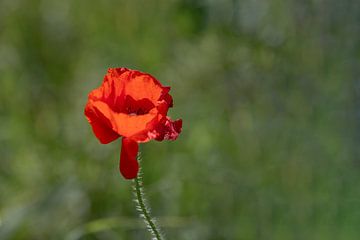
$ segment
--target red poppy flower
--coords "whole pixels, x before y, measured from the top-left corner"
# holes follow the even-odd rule
[[[138,151],[138,143],[143,143],[154,139],[158,141],[167,140],[175,140],[181,131],[182,125],[182,119],[172,121],[167,115],[168,109],[173,106],[172,96],[169,93],[171,87],[165,87],[156,79],[151,75],[137,71],[124,68],[110,68],[104,78],[102,85],[98,88],[90,92],[85,109],[85,114],[92,128],[95,135],[101,143],[107,144],[122,136],[122,145],[119,168],[122,175],[127,179],[131,179],[136,177],[138,172],[139,166],[136,159]]]

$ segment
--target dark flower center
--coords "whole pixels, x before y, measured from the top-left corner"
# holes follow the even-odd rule
[[[156,106],[148,99],[146,99],[134,100],[131,96],[127,95],[125,98],[125,102],[124,107],[122,112],[131,115],[143,115],[149,113],[150,110]]]

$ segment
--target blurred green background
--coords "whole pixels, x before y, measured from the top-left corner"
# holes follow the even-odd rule
[[[131,181],[123,180],[118,171],[120,140],[104,146],[99,144],[83,114],[88,92],[99,86],[108,67],[126,67],[150,73],[171,87],[175,105],[169,113],[172,118],[182,118],[184,122],[183,132],[176,142],[150,142],[141,146],[145,188],[153,212],[169,239],[302,240],[360,239],[360,78],[360,2],[356,0],[303,1],[255,0],[206,0],[202,1],[172,0],[93,1],[77,0],[0,0],[0,239],[100,239],[151,239],[138,217],[132,199]]]

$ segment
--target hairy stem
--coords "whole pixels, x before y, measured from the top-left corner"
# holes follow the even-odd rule
[[[141,175],[141,171],[140,169],[138,175],[134,180],[134,191],[135,201],[137,204],[137,210],[139,211],[140,215],[140,216],[144,221],[147,227],[147,228],[152,235],[152,239],[155,240],[163,240],[163,238],[154,220],[151,216],[149,207],[147,206],[147,202],[144,196],[143,190],[142,186],[143,186]]]

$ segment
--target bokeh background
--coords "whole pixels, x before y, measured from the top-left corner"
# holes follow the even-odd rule
[[[151,142],[141,146],[145,188],[153,212],[169,239],[303,240],[360,239],[360,78],[360,2],[356,0],[309,0],[305,1],[253,0],[206,0],[202,1],[176,0],[89,1],[81,0],[0,0],[0,239],[100,239],[150,239],[137,215],[132,198],[131,181],[123,180],[118,171],[120,140],[104,146],[99,144],[83,114],[88,92],[99,85],[108,67],[124,66],[150,73],[171,87],[175,105],[169,114],[173,118],[182,118],[184,122],[183,132],[176,142]]]

